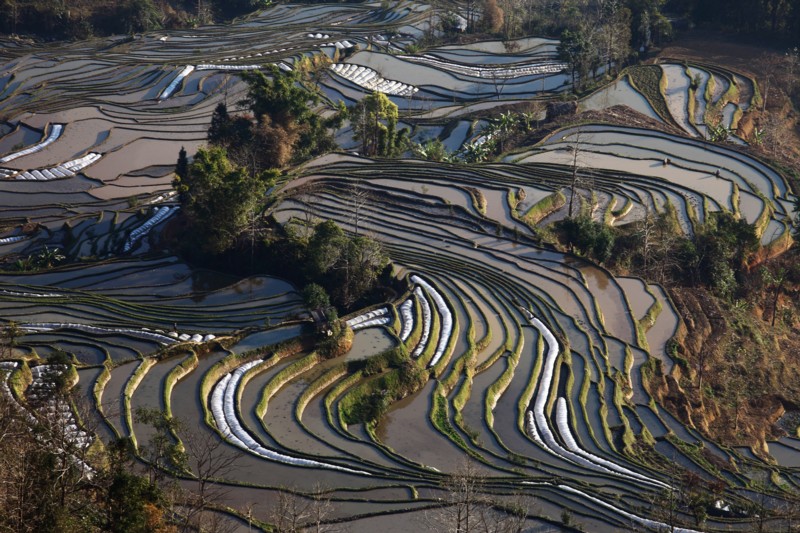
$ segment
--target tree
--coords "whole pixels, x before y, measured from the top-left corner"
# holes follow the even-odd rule
[[[354,233],[358,237],[362,211],[366,207],[370,200],[370,195],[368,190],[363,187],[360,180],[352,181],[348,189],[348,203],[350,204],[353,221]]]
[[[231,118],[225,103],[220,102],[216,107],[213,113],[207,136],[209,143],[216,145],[224,146],[228,143]]]
[[[221,148],[201,149],[190,166],[186,178],[177,178],[175,185],[181,196],[181,203],[186,215],[197,230],[197,236],[203,239],[202,246],[206,251],[213,253],[221,253],[231,248],[250,223],[252,215],[261,203],[268,184],[268,176],[262,175],[252,176],[246,170],[235,166],[228,160],[225,150]]]
[[[172,185],[175,190],[179,192],[179,199],[182,204],[187,201],[186,195],[187,189],[181,187],[181,182],[187,179],[189,172],[189,165],[187,153],[184,147],[181,147],[175,169],[175,177],[173,178]]]
[[[450,162],[453,158],[453,156],[439,138],[434,138],[421,143],[416,144],[412,146],[412,151],[416,156],[429,161],[444,162]]]
[[[301,84],[304,73],[297,69],[287,73],[273,66],[269,70],[270,78],[260,71],[250,71],[242,73],[241,77],[248,83],[248,96],[239,103],[251,110],[259,124],[269,118],[269,123],[286,131],[297,131],[298,137],[290,143],[293,161],[298,162],[331,150],[336,146],[328,129],[342,119],[336,114],[328,119],[323,119],[311,107],[319,102],[318,94],[304,88]]]
[[[598,9],[597,15],[600,25],[600,30],[598,36],[598,50],[604,57],[607,66],[610,71],[613,65],[617,65],[622,61],[626,59],[630,52],[631,30],[631,11],[626,8],[621,0],[599,0],[597,5]]]
[[[570,196],[568,211],[568,217],[571,218],[574,216],[573,205],[576,192],[579,182],[579,168],[581,156],[582,140],[582,130],[579,128],[573,136],[570,148],[572,154],[571,173]]]
[[[330,67],[333,62],[327,54],[315,54],[310,56],[304,56],[293,65],[294,69],[298,71],[301,82],[309,91],[319,94],[321,91],[319,86],[321,82],[330,76]]]
[[[575,30],[566,29],[562,32],[558,50],[559,58],[568,64],[571,72],[573,89],[574,92],[579,92],[584,81],[597,57],[596,49],[592,41],[589,28],[585,25],[583,25]]]
[[[631,30],[633,34],[633,42],[636,48],[644,47],[646,48],[650,47],[652,43],[659,44],[663,39],[668,37],[671,33],[671,26],[667,18],[661,13],[660,9],[664,3],[664,0],[627,0],[627,5],[631,12]]]
[[[776,273],[763,266],[760,271],[763,282],[772,291],[771,320],[771,326],[774,328],[777,315],[778,302],[784,285],[788,278],[788,273],[785,268],[780,268]]]
[[[188,510],[187,523],[198,531],[206,531],[208,525],[216,525],[208,530],[219,532],[219,524],[215,524],[217,515],[208,516],[206,510],[216,502],[220,502],[230,489],[227,485],[214,483],[236,467],[236,463],[239,457],[236,453],[231,452],[223,440],[216,434],[210,431],[192,431],[187,434],[183,440],[185,448],[186,465],[196,480],[196,488],[193,495],[188,499]]]
[[[323,287],[316,283],[310,283],[304,287],[302,294],[304,303],[308,309],[325,309],[330,306],[330,299],[327,293]]]
[[[355,139],[361,141],[361,154],[369,157],[373,156],[392,157],[397,156],[404,144],[407,130],[396,131],[398,116],[398,110],[397,105],[390,101],[384,93],[376,92],[365,97],[350,109],[350,117]]]
[[[178,430],[181,424],[179,420],[168,416],[158,409],[145,408],[139,407],[134,414],[138,422],[152,426],[155,430],[145,446],[139,450],[140,455],[148,462],[149,482],[155,484],[161,480],[166,470],[184,470],[186,462],[186,457],[183,451],[173,437],[173,433]]]
[[[4,358],[8,359],[14,357],[14,349],[18,343],[18,339],[24,335],[24,332],[15,321],[9,321],[0,333],[0,358]]]
[[[611,228],[602,223],[594,222],[588,214],[582,214],[575,218],[569,218],[558,222],[558,228],[563,231],[566,242],[571,249],[575,248],[581,253],[601,263],[607,261],[611,256],[614,247],[615,237]]]
[[[312,276],[318,277],[322,276],[331,270],[339,261],[345,247],[347,239],[344,233],[334,221],[328,220],[317,225],[311,238],[307,250],[307,254],[308,258],[307,265]]]
[[[156,29],[161,27],[161,18],[158,10],[151,0],[128,0],[121,20],[125,20],[127,33],[138,33]]]
[[[753,226],[727,212],[717,212],[710,215],[706,223],[694,237],[694,245],[698,259],[696,264],[698,280],[713,290],[719,297],[729,299],[733,297],[738,287],[737,276],[741,276],[749,257],[758,249],[759,241]]]
[[[440,498],[441,506],[425,515],[426,526],[432,530],[442,532],[465,533],[517,533],[523,530],[528,511],[523,501],[517,501],[508,509],[502,508],[482,491],[483,480],[474,462],[468,459],[461,463],[455,472],[444,479],[442,485],[444,496]]]
[[[294,156],[294,148],[300,140],[302,129],[295,123],[291,121],[283,125],[272,121],[271,117],[263,116],[254,127],[252,150],[250,154],[250,167],[253,172],[257,173],[263,170],[274,168],[278,169],[286,167],[292,160]]]
[[[796,240],[800,241],[800,196],[794,198],[793,205],[793,211],[794,215],[792,223],[793,233]]]
[[[309,278],[327,289],[334,301],[348,308],[373,287],[382,271],[388,263],[388,258],[380,242],[366,236],[348,237],[335,222],[329,220],[317,225],[307,247],[305,263]]]
[[[349,307],[374,286],[380,273],[389,262],[381,243],[371,238],[364,236],[356,236],[349,241],[346,251],[338,269],[343,276],[334,293],[345,307]]]
[[[281,533],[300,533],[304,532],[325,533],[332,533],[340,530],[335,524],[325,524],[326,520],[333,514],[334,507],[322,488],[317,485],[312,490],[310,495],[306,496],[289,489],[280,489],[277,495],[277,500],[268,516],[268,521],[273,525],[276,532]]]
[[[491,33],[495,33],[499,32],[503,25],[504,19],[504,13],[503,9],[499,7],[496,0],[483,0],[483,15],[481,21],[481,23],[487,32]]]
[[[21,412],[22,407],[14,401],[10,395],[0,394],[0,530],[25,532],[44,531],[56,531],[68,533],[91,530],[92,526],[102,521],[102,513],[92,505],[98,494],[94,490],[96,481],[90,481],[86,468],[78,461],[86,455],[67,436],[67,426],[72,420],[62,416],[48,416],[42,409],[39,416]],[[48,405],[68,404],[71,400],[68,388],[56,388],[47,399]]]
[[[170,533],[175,531],[174,526],[167,525],[160,506],[162,502],[162,493],[155,484],[124,469],[115,469],[112,476],[107,498],[108,506],[107,531],[114,533]]]
[[[61,406],[74,405],[80,410],[82,395],[75,393],[65,373],[56,373],[48,377],[56,386],[47,398],[34,400],[30,395],[27,400],[33,408],[28,412],[9,395],[0,394],[0,530],[19,532],[55,531],[66,533],[93,531],[106,531],[112,533],[176,533],[175,528],[166,522],[163,495],[156,485],[133,473],[132,452],[129,439],[119,439],[106,446],[94,447],[91,456],[87,451],[89,447],[79,445],[67,437],[75,418],[62,416]],[[82,427],[90,435],[94,429],[86,425],[91,418],[79,413]],[[80,463],[90,463],[91,472]],[[43,409],[37,402],[43,402],[49,409]]]

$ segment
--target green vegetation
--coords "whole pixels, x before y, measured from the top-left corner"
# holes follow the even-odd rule
[[[630,82],[648,101],[659,116],[664,120],[673,124],[672,116],[667,105],[662,87],[662,79],[666,79],[662,69],[655,65],[638,65],[628,69],[628,75]]]
[[[749,260],[758,249],[759,243],[755,227],[727,212],[710,213],[705,224],[699,225],[694,235],[690,237],[680,235],[675,226],[674,212],[667,211],[657,217],[650,215],[643,221],[624,231],[614,230],[589,220],[563,221],[559,224],[562,228],[565,243],[574,245],[581,252],[599,261],[613,259],[609,265],[614,268],[642,272],[646,278],[664,283],[708,287],[721,298],[732,299],[740,292],[740,285]]]
[[[388,259],[380,243],[366,236],[347,236],[334,221],[326,221],[315,226],[313,234],[306,244],[299,239],[291,242],[293,266],[304,272],[307,280],[313,280],[328,291],[334,302],[346,308],[350,307],[370,290],[377,281],[380,274],[388,264]]]
[[[328,119],[323,119],[313,108],[319,101],[319,95],[315,90],[310,90],[304,85],[311,85],[313,89],[317,87],[310,82],[319,70],[326,68],[323,63],[305,70],[297,69],[287,73],[274,66],[267,70],[269,77],[263,71],[249,71],[241,74],[242,79],[248,83],[248,92],[246,97],[240,104],[246,107],[255,118],[257,126],[268,131],[271,126],[275,131],[267,134],[266,141],[280,141],[289,146],[292,152],[285,159],[295,164],[336,148],[332,137],[328,130],[340,124],[344,114],[343,109]],[[258,149],[265,149],[264,143],[255,138],[255,144]],[[272,167],[281,167],[275,163]]]
[[[327,308],[331,301],[347,309],[368,293],[375,285],[388,260],[380,244],[369,237],[357,235],[349,237],[332,221],[314,226],[312,235],[288,234],[263,217],[262,211],[271,199],[264,195],[275,182],[281,168],[298,163],[329,150],[336,146],[328,130],[341,122],[344,109],[326,121],[310,107],[319,101],[318,94],[305,88],[325,63],[308,61],[305,67],[286,73],[273,66],[269,77],[259,71],[241,73],[248,86],[247,96],[241,103],[252,113],[231,116],[223,103],[216,107],[208,133],[212,148],[200,149],[190,165],[183,150],[179,155],[173,187],[178,191],[184,215],[185,228],[182,246],[185,253],[199,261],[210,262],[204,254],[219,257],[227,253],[228,260],[235,260],[235,252],[249,249],[250,272],[263,269],[285,276],[305,288],[304,296],[306,303],[313,308]],[[364,129],[360,130],[367,144],[382,155],[394,155],[402,144],[403,134],[395,134],[397,107],[381,94],[363,99],[364,106],[360,108]],[[264,260],[257,268],[255,260],[256,255]],[[270,260],[281,256],[281,261]]]
[[[527,224],[532,227],[557,210],[566,205],[566,198],[563,192],[557,191],[540,200],[530,207],[526,213],[522,216],[522,220]]]
[[[430,416],[432,424],[444,435],[462,449],[469,450],[465,442],[461,436],[456,430],[450,422],[449,413],[448,401],[444,391],[441,385],[437,385],[437,389],[434,395],[434,404]]]
[[[593,221],[589,215],[582,214],[575,218],[568,218],[560,221],[555,224],[556,229],[561,233],[563,242],[571,249],[577,250],[581,254],[591,258],[600,263],[604,263],[611,258],[615,243],[615,235],[613,230],[603,223]]]
[[[0,394],[0,447],[0,529],[7,531],[54,531],[73,533],[90,531],[175,533],[178,529],[169,523],[167,499],[161,489],[152,481],[135,473],[130,446],[126,441],[115,441],[106,447],[92,446],[90,455],[59,439],[67,422],[61,419],[37,418],[33,426],[9,396]],[[53,400],[73,405],[78,397],[68,388],[57,388]],[[84,456],[95,470],[94,476],[86,477],[74,460],[74,454]]]
[[[248,226],[252,225],[262,198],[271,182],[269,177],[262,174],[254,176],[245,169],[232,164],[222,148],[213,147],[208,149],[201,148],[196,155],[185,176],[176,176],[174,185],[179,192],[184,215],[193,229],[188,245],[193,246],[199,243],[204,251],[214,254],[219,254],[233,247]]]
[[[421,159],[438,162],[451,162],[456,159],[455,155],[447,151],[446,147],[438,137],[436,138],[425,141],[425,142],[412,145],[411,148],[415,156]]]
[[[7,34],[29,34],[50,39],[85,39],[95,35],[132,34],[163,28],[172,29],[190,27],[235,17],[269,5],[269,0],[206,0],[197,2],[185,0],[77,0],[57,2],[46,0],[10,0],[0,3],[0,32]]]
[[[369,157],[377,156],[386,157],[394,157],[398,155],[406,148],[408,129],[397,131],[398,109],[397,105],[390,101],[386,95],[379,92],[375,92],[366,96],[348,111],[354,134],[354,139],[361,141],[361,155]]]
[[[320,101],[313,81],[320,69],[326,68],[325,64],[313,65],[304,70],[297,69],[287,73],[272,65],[265,73],[261,71],[250,71],[241,73],[241,77],[248,85],[247,96],[239,104],[249,112],[232,116],[225,104],[221,103],[215,109],[208,132],[208,139],[211,144],[225,149],[231,159],[240,166],[246,166],[254,176],[266,171],[281,169],[290,164],[298,164],[310,158],[336,148],[328,129],[339,125],[344,113],[340,111],[329,119],[324,119],[312,109]]]
[[[368,378],[350,389],[339,402],[339,409],[342,420],[347,424],[374,422],[380,419],[392,403],[420,389],[427,382],[428,372],[408,357],[408,353],[402,345],[386,352],[370,357],[362,363],[361,376]]]

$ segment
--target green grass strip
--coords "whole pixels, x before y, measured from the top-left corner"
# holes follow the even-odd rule
[[[514,372],[519,361],[522,350],[524,346],[524,335],[519,335],[517,343],[507,360],[508,362],[506,368],[500,376],[488,389],[484,398],[485,420],[489,428],[493,428],[494,419],[493,418],[493,411],[499,398],[508,387],[514,375]]]
[[[522,216],[521,220],[530,227],[534,227],[543,219],[562,207],[566,204],[566,198],[563,192],[559,190],[543,198],[530,207],[526,213]]]
[[[165,379],[165,383],[163,389],[163,399],[165,407],[165,414],[168,418],[172,418],[171,403],[171,399],[172,391],[175,385],[198,366],[199,361],[196,353],[192,350],[186,358],[169,372]]]
[[[295,417],[299,423],[302,417],[304,410],[308,404],[314,397],[331,384],[345,376],[348,375],[347,363],[342,363],[325,372],[306,387],[301,395],[298,399],[295,406]]]
[[[362,378],[362,374],[359,372],[351,375],[338,383],[334,388],[329,391],[324,400],[327,419],[330,426],[334,428],[346,428],[347,424],[345,424],[341,413],[341,409],[337,409],[337,418],[340,424],[335,424],[332,411],[333,404],[346,390],[356,385]],[[352,435],[348,437],[352,439]]]
[[[433,407],[429,415],[432,423],[437,430],[448,439],[471,455],[475,455],[475,452],[468,448],[466,443],[461,436],[450,423],[449,418],[449,409],[445,391],[441,384],[437,384],[434,394],[434,398]]]
[[[151,367],[155,365],[158,361],[154,358],[144,358],[127,382],[123,392],[123,405],[125,422],[127,426],[131,441],[138,453],[138,444],[135,436],[131,408],[131,399],[139,385]]]
[[[313,352],[296,361],[280,371],[265,385],[255,411],[256,415],[259,419],[263,419],[267,412],[269,400],[287,383],[296,377],[310,369],[321,361],[321,357],[317,352]]]

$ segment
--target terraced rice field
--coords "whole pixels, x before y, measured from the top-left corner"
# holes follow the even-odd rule
[[[588,109],[607,107],[610,100],[627,105],[642,113],[679,127],[689,136],[704,139],[712,138],[712,129],[718,127],[725,130],[730,141],[741,145],[744,141],[735,134],[743,114],[760,103],[761,96],[752,77],[715,66],[698,64],[674,63],[667,60],[657,65],[633,67],[609,89],[602,89],[582,104]],[[648,76],[642,76],[645,70],[649,71]]]
[[[696,225],[703,222],[709,212],[724,210],[735,213],[754,225],[763,245],[768,246],[788,237],[788,226],[793,196],[784,178],[762,162],[732,148],[663,133],[632,128],[591,124],[580,127],[559,131],[533,150],[507,157],[506,161],[530,165],[538,172],[554,172],[554,190],[568,186],[574,159],[573,149],[578,145],[578,166],[585,170],[585,180],[596,193],[603,193],[604,201],[594,213],[598,220],[608,220],[610,213],[615,224],[643,217],[646,212],[662,212],[668,205],[675,209],[681,227],[690,235]],[[582,195],[590,197],[590,190],[583,190]],[[614,217],[614,211],[623,211]]]
[[[55,248],[69,260],[64,266],[0,274],[0,317],[19,322],[26,332],[14,363],[1,363],[10,376],[27,368],[21,357],[64,350],[73,355],[78,380],[102,422],[97,437],[130,436],[144,444],[151,431],[131,415],[138,406],[160,408],[188,423],[181,440],[211,434],[238,456],[237,467],[224,476],[231,490],[220,503],[243,515],[252,501],[254,518],[266,524],[279,490],[327,490],[337,519],[356,531],[425,529],[447,491],[442,482],[469,457],[482,476],[479,490],[509,508],[512,495],[522,495],[528,528],[547,528],[560,522],[564,508],[587,532],[667,528],[654,501],[675,482],[673,465],[726,484],[709,511],[706,528],[750,531],[753,517],[745,514],[749,480],[766,472],[796,490],[799,441],[789,438],[774,446],[776,463],[764,462],[748,451],[720,447],[682,425],[652,400],[641,381],[653,358],[671,370],[666,344],[682,325],[664,289],[635,278],[616,278],[603,268],[535,244],[523,215],[549,204],[538,223],[564,218],[566,207],[552,200],[569,189],[575,141],[580,147],[581,196],[596,198],[595,219],[622,225],[671,206],[687,235],[713,211],[728,210],[757,225],[764,246],[777,246],[788,237],[787,220],[793,195],[780,173],[734,148],[659,132],[596,124],[562,130],[498,163],[465,166],[405,160],[376,161],[340,154],[324,156],[285,185],[274,215],[283,224],[301,224],[308,211],[354,232],[352,184],[364,189],[371,201],[358,211],[358,228],[384,242],[405,289],[396,299],[345,318],[356,332],[353,349],[343,357],[324,362],[309,343],[309,317],[294,286],[266,275],[242,279],[193,268],[160,248],[159,232],[177,209],[169,187],[179,148],[192,152],[204,143],[211,112],[219,102],[240,100],[245,89],[235,72],[277,63],[287,70],[303,55],[326,53],[335,63],[321,88],[329,101],[355,102],[372,88],[383,88],[404,112],[403,120],[456,149],[479,130],[472,118],[441,125],[473,110],[559,93],[569,88],[552,39],[524,39],[509,53],[500,41],[434,48],[419,56],[405,53],[429,23],[425,5],[402,2],[388,10],[371,5],[281,5],[235,24],[86,43],[0,49],[6,75],[0,84],[0,108],[7,117],[0,139],[0,209],[3,217],[0,256],[22,258]],[[755,93],[745,78],[707,67],[660,65],[668,81],[663,103],[669,117],[626,79],[584,104],[594,109],[621,103],[681,126],[692,137],[703,137],[707,106],[722,106],[725,124],[732,126]],[[347,406],[388,376],[362,373],[364,359],[401,346],[428,380],[413,394],[393,402],[377,425],[346,423]],[[33,383],[19,407],[35,411],[42,391]],[[93,437],[72,423],[68,437],[85,448]],[[73,413],[57,405],[51,412],[72,422]],[[60,370],[30,363],[36,376]],[[314,193],[294,194],[311,182]],[[771,497],[781,503],[777,484]]]

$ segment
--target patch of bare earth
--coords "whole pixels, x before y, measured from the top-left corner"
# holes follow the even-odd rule
[[[750,446],[757,454],[765,456],[767,452],[766,442],[797,431],[796,420],[800,420],[800,311],[800,285],[788,283],[782,288],[777,309],[780,316],[773,327],[771,318],[774,293],[765,288],[748,299],[749,305],[735,305],[719,300],[707,291],[696,287],[670,289],[670,294],[685,326],[677,337],[676,363],[670,376],[656,373],[647,384],[655,399],[682,422],[694,427],[708,437],[724,444]]]

